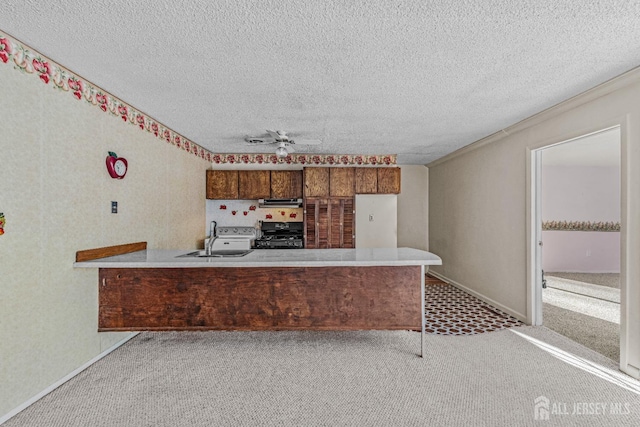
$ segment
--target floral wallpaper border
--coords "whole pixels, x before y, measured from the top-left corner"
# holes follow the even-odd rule
[[[584,231],[607,232],[620,232],[620,222],[605,222],[601,221],[597,222],[585,221],[543,221],[542,226],[542,231]]]
[[[280,159],[274,154],[235,154],[221,153],[215,154],[193,142],[114,96],[87,81],[7,35],[0,33],[0,63],[8,64],[13,62],[14,68],[26,73],[36,75],[43,83],[70,94],[80,101],[84,101],[113,116],[120,117],[123,122],[136,126],[162,140],[188,153],[215,164],[239,164],[243,163],[333,165],[389,165],[396,164],[396,155],[342,155],[294,154]]]
[[[211,162],[215,164],[253,163],[262,164],[293,164],[326,165],[389,165],[396,164],[396,155],[330,155],[308,154],[291,154],[283,158],[279,158],[274,154],[211,154]]]

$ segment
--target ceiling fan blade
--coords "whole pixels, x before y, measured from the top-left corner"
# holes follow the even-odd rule
[[[267,129],[266,131],[271,135],[271,137],[277,141],[288,141],[287,134],[283,131],[275,131]]]
[[[288,141],[292,144],[303,145],[318,145],[322,143],[322,141],[321,140],[313,139],[294,139],[296,140],[292,140]]]
[[[248,136],[245,138],[245,142],[249,145],[261,145],[272,144],[276,142],[277,141],[273,138],[269,137],[252,137]]]

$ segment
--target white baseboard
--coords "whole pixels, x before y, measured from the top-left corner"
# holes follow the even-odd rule
[[[20,405],[1,417],[0,418],[0,425],[1,425],[31,405],[48,394],[80,373],[128,341],[140,333],[133,333],[133,334],[122,340],[73,371],[61,379],[49,386],[39,393]]]
[[[505,313],[510,315],[515,318],[527,324],[526,316],[503,305],[489,298],[484,295],[477,292],[432,270],[430,270],[429,274],[468,293],[481,300]]]

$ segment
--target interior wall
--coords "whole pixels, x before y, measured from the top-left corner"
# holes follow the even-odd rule
[[[620,168],[616,166],[581,166],[577,165],[545,166],[545,154],[547,150],[543,150],[543,159],[541,194],[541,210],[543,223],[551,221],[570,222],[576,224],[582,222],[620,224]],[[542,267],[545,272],[578,272],[601,273],[618,273],[620,269],[620,231],[543,230],[542,235]]]
[[[438,274],[469,289],[488,300],[494,301],[522,320],[531,319],[528,289],[528,198],[530,150],[567,140],[618,124],[622,125],[622,227],[621,246],[625,248],[623,263],[625,270],[623,275],[630,284],[628,296],[631,309],[629,337],[640,336],[640,323],[637,312],[640,301],[640,294],[637,285],[640,279],[640,273],[633,263],[626,261],[640,258],[640,245],[634,232],[640,225],[640,173],[628,165],[640,163],[640,105],[637,101],[640,95],[640,74],[636,70],[616,81],[602,86],[502,132],[429,165],[429,248],[443,259],[443,265],[432,267]],[[629,360],[630,364],[640,367],[640,360]],[[636,339],[632,345],[640,347],[640,342]],[[639,347],[635,354],[640,355]]]
[[[428,195],[429,181],[429,169],[421,165],[403,165],[401,168],[401,192],[397,198],[398,213],[397,218],[397,243],[398,247],[410,247],[428,251],[429,249],[429,230],[428,226],[429,216],[429,199]]]
[[[0,418],[127,336],[125,333],[97,333],[97,271],[72,268],[76,251],[86,249],[147,240],[149,248],[194,247],[202,236],[205,196],[205,171],[210,164],[157,138],[84,101],[44,83],[35,75],[19,71],[8,64],[0,63],[0,157],[1,169],[0,210],[6,217],[5,233],[0,238]],[[128,159],[129,169],[123,181],[110,178],[104,165],[108,150]],[[110,201],[118,201],[119,213],[110,214]]]
[[[620,222],[620,168],[616,166],[544,166],[544,149],[543,154],[541,208],[543,221],[561,220],[566,221],[587,221]]]
[[[526,304],[525,209],[525,171],[524,148],[521,144],[498,141],[435,165],[429,164],[429,250],[441,257],[443,262],[441,266],[432,266],[430,270],[484,298],[522,320],[526,317]]]
[[[620,232],[552,231],[542,231],[543,246],[542,257],[542,269],[547,273],[555,272],[590,273],[620,273]]]

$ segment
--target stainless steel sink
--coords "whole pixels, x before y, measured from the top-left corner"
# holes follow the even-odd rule
[[[253,251],[252,249],[247,250],[214,250],[208,255],[205,250],[201,250],[188,253],[183,255],[179,255],[178,257],[240,257],[244,256]]]

